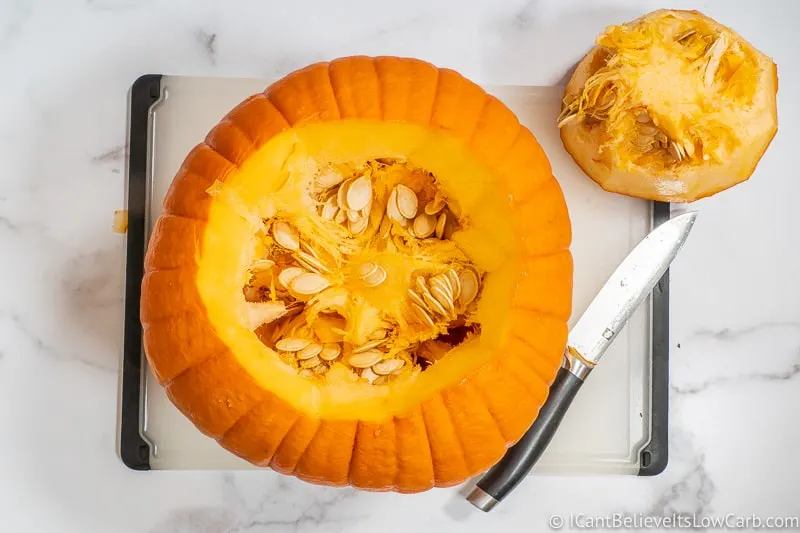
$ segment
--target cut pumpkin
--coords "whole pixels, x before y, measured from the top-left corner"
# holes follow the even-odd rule
[[[291,74],[233,109],[186,158],[170,189],[147,251],[141,308],[146,356],[155,374],[179,409],[203,432],[243,459],[318,484],[413,492],[459,483],[494,464],[531,424],[544,401],[561,359],[571,307],[572,271],[570,222],[563,195],[535,138],[502,103],[456,73],[414,59],[353,57],[313,65]]]
[[[559,122],[563,144],[584,172],[606,190],[630,196],[669,202],[688,202],[715,194],[749,179],[777,131],[777,69],[773,61],[730,29],[696,11],[658,10],[626,24],[610,27],[597,38],[597,45],[580,62],[566,88],[562,113]]]

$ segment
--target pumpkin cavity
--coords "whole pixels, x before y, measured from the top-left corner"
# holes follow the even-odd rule
[[[302,215],[278,212],[264,221],[258,235],[260,255],[250,266],[243,292],[248,306],[272,306],[262,314],[251,310],[250,315],[270,318],[253,329],[262,343],[276,352],[279,358],[306,379],[334,381],[359,381],[380,386],[402,377],[411,377],[443,359],[455,347],[480,334],[480,324],[473,319],[484,276],[452,238],[454,234],[469,227],[469,218],[461,216],[459,206],[449,198],[431,173],[398,159],[384,158],[363,162],[319,165],[307,178],[308,211]]]

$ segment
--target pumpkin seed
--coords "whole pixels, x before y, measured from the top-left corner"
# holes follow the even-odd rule
[[[354,210],[346,209],[348,210],[345,210],[348,221],[353,222],[358,220],[362,218],[358,211]]]
[[[340,356],[342,352],[342,348],[340,344],[336,343],[325,343],[323,347],[319,354],[320,358],[325,361],[331,361],[336,360]]]
[[[384,354],[378,350],[370,349],[363,352],[355,353],[356,352],[350,354],[347,359],[347,363],[352,367],[360,369],[364,369],[368,368],[382,360]]]
[[[412,219],[416,216],[418,208],[418,198],[412,189],[402,184],[398,184],[395,189],[397,192],[396,202],[399,213],[406,219]]]
[[[428,287],[425,278],[422,276],[418,276],[415,281],[417,289],[420,293],[421,294],[427,291]]]
[[[362,217],[368,217],[371,212],[372,205],[373,201],[372,199],[372,195],[370,195],[369,200],[366,206],[359,210],[358,211],[359,215]]]
[[[311,344],[311,341],[307,339],[288,337],[286,337],[276,342],[275,348],[281,351],[288,352],[298,352],[302,350]]]
[[[339,208],[343,210],[348,209],[347,196],[348,190],[354,179],[348,179],[343,182],[340,186],[337,192],[337,203]]]
[[[297,255],[293,256],[298,264],[306,270],[316,274],[322,274],[322,272],[314,266],[310,264]]]
[[[445,230],[448,219],[446,212],[442,212],[439,216],[435,229],[435,233],[437,238],[442,240],[444,238]]]
[[[299,360],[303,360],[311,358],[319,355],[323,348],[322,344],[314,343],[309,343],[306,347],[299,351],[297,357]]]
[[[371,384],[373,384],[379,376],[372,371],[371,368],[366,368],[361,371],[360,376],[361,378],[366,380]]]
[[[430,291],[433,297],[446,311],[445,316],[449,316],[455,319],[456,313],[453,301],[450,297],[440,286],[435,286],[431,287]]]
[[[709,50],[708,53],[709,58],[705,67],[704,76],[704,83],[707,87],[713,85],[715,76],[718,69],[722,57],[728,46],[726,34],[722,33],[713,44]]]
[[[277,280],[281,286],[285,288],[289,288],[290,283],[297,277],[306,272],[302,268],[296,267],[289,267],[282,270],[278,275]]]
[[[679,163],[683,158],[683,151],[681,145],[673,141],[669,143],[669,152],[671,156]]]
[[[351,220],[349,223],[349,227],[350,231],[353,235],[358,235],[364,232],[368,225],[369,219],[365,217],[361,217],[354,221]]]
[[[439,287],[440,290],[443,291],[446,296],[449,300],[453,300],[453,295],[447,276],[444,274],[440,274],[430,278],[428,281],[428,284],[432,292],[434,287]]]
[[[695,152],[695,150],[694,143],[690,140],[686,139],[683,143],[683,151],[686,156],[687,159],[691,159]]]
[[[412,226],[413,232],[417,238],[424,239],[430,237],[435,232],[436,226],[436,217],[426,213],[422,213],[415,218]]]
[[[286,312],[285,317],[294,317],[298,315],[303,312],[304,308],[303,302],[294,302],[288,306]]]
[[[342,182],[344,178],[341,174],[332,171],[328,171],[317,176],[316,181],[317,185],[321,187],[326,189],[334,187]]]
[[[300,251],[292,255],[300,264],[313,272],[320,274],[327,274],[331,271],[315,257],[303,251]]]
[[[352,350],[352,354],[357,354],[372,350],[383,344],[388,340],[385,339],[380,339],[376,340],[369,341],[357,347]]]
[[[378,270],[379,266],[373,263],[369,262],[365,262],[358,266],[356,273],[359,277],[363,280],[371,276]]]
[[[437,327],[435,323],[428,312],[422,307],[416,303],[412,302],[411,306],[417,316],[421,319],[422,323],[426,324],[432,328]]]
[[[347,220],[346,212],[344,209],[338,208],[338,210],[335,216],[334,217],[334,222],[338,224],[342,224],[343,223]]]
[[[434,199],[429,202],[426,205],[424,209],[425,214],[430,215],[436,215],[447,205],[443,197],[438,190],[435,195]]]
[[[300,241],[300,248],[301,250],[317,259],[319,259],[319,254],[311,245],[304,241]]]
[[[463,307],[467,307],[476,297],[479,289],[479,280],[477,275],[472,269],[466,269],[459,274],[459,278],[461,289],[459,299],[460,302]]]
[[[249,302],[246,304],[247,316],[247,320],[252,330],[262,325],[271,323],[286,315],[286,308],[284,302],[273,302],[269,301],[265,302],[257,301],[259,302]]]
[[[392,239],[392,242],[396,249],[400,250],[401,249],[406,246],[405,245],[405,239],[400,235],[394,235]]]
[[[298,250],[300,242],[298,233],[285,221],[278,221],[273,225],[272,230],[273,237],[278,245],[286,249],[293,251]]]
[[[360,278],[367,287],[374,287],[379,285],[385,281],[387,277],[387,273],[385,269],[379,265],[371,263],[364,263],[359,267],[358,272]]]
[[[458,273],[452,268],[446,272],[447,278],[451,286],[451,290],[453,294],[453,299],[455,300],[459,298],[461,291],[461,286]]]
[[[425,310],[428,311],[427,305],[419,294],[412,289],[408,289],[408,293],[413,303],[415,303]]]
[[[294,292],[301,295],[311,295],[316,294],[329,287],[330,283],[328,280],[319,274],[307,272],[295,277],[290,284],[290,289]]]
[[[251,265],[249,270],[252,272],[257,272],[271,270],[275,266],[275,262],[271,260],[267,259],[258,259]]]
[[[361,176],[352,181],[346,193],[346,199],[347,207],[351,210],[357,211],[366,207],[369,202],[372,195],[372,185],[369,177],[365,176]]]
[[[692,36],[696,33],[696,29],[690,29],[678,35],[675,39],[676,41],[680,43],[680,42],[685,40]]]
[[[568,113],[563,115],[558,118],[557,126],[559,129],[578,118],[577,111],[573,110],[566,109],[561,112],[568,111]]]
[[[310,378],[314,376],[314,372],[312,370],[304,368],[301,368],[298,373],[299,376],[303,377]]]
[[[386,280],[387,276],[386,270],[380,267],[375,274],[364,280],[364,284],[368,287],[376,287],[381,284]]]
[[[405,361],[401,359],[386,359],[374,364],[371,368],[374,373],[380,376],[383,376],[391,374],[405,365]]]
[[[323,362],[316,355],[307,359],[301,360],[300,359],[299,363],[302,368],[306,368],[311,369],[321,364]]]
[[[446,318],[449,314],[445,306],[442,305],[432,294],[429,290],[422,293],[422,297],[428,306],[428,308],[442,316]]]
[[[367,337],[371,340],[382,340],[386,338],[388,334],[388,330],[384,328],[379,328],[375,330]]]
[[[321,215],[324,220],[333,220],[337,214],[339,210],[335,197],[332,197],[327,200],[323,206],[322,210]]]
[[[397,202],[398,195],[397,188],[394,188],[390,194],[387,204],[386,211],[388,217],[392,220],[402,224],[404,226],[408,223],[406,219],[399,210]]]

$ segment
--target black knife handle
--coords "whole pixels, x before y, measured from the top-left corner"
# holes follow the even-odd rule
[[[540,457],[552,439],[574,397],[584,382],[562,366],[558,372],[556,377],[550,388],[549,395],[533,424],[519,441],[506,452],[502,459],[487,472],[477,484],[477,486],[467,498],[471,503],[480,509],[487,512],[506,497],[525,477]]]

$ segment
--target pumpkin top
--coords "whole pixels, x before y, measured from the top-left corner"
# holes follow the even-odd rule
[[[581,63],[566,89],[563,108],[559,123],[565,136],[574,136],[567,146],[573,153],[582,150],[578,145],[591,143],[593,163],[580,163],[593,177],[602,174],[602,168],[615,172],[649,175],[667,199],[688,199],[705,192],[696,181],[713,182],[707,175],[716,171],[736,175],[750,171],[763,150],[764,141],[774,134],[775,122],[774,63],[730,29],[697,12],[658,10],[626,24],[611,26],[596,38],[597,46]],[[614,180],[601,178],[604,183]]]

